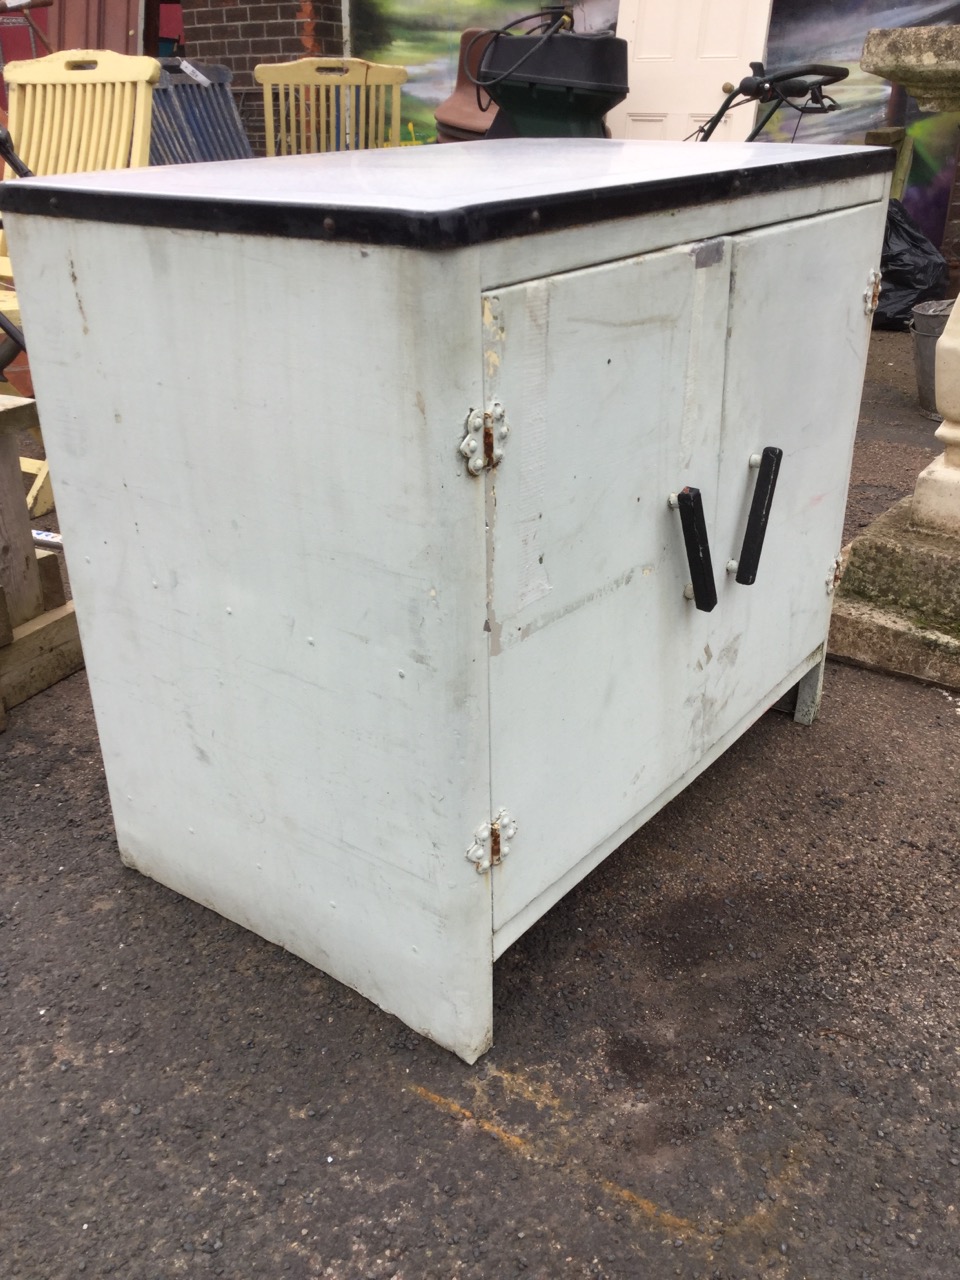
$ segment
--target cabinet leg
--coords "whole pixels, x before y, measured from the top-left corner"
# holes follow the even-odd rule
[[[773,705],[772,710],[791,715],[795,722],[808,726],[812,724],[818,715],[821,700],[826,654],[825,645],[815,665]]]
[[[808,726],[812,725],[818,714],[821,700],[826,656],[825,644],[819,660],[801,679],[796,686],[796,699],[793,711],[794,722]]]

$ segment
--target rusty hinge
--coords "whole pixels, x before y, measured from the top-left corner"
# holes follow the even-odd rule
[[[510,843],[517,831],[517,823],[505,809],[501,809],[492,822],[484,822],[475,830],[473,842],[465,855],[476,867],[477,872],[482,874],[499,864],[510,852]]]
[[[879,303],[881,284],[881,272],[873,267],[868,274],[868,285],[863,295],[865,313],[872,316],[877,310]]]
[[[470,409],[466,417],[464,434],[459,446],[459,452],[467,461],[467,471],[477,477],[483,470],[497,467],[504,456],[504,445],[510,430],[502,404],[494,400],[487,410]]]

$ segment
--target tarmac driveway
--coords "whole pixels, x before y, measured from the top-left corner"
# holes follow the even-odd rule
[[[771,712],[699,780],[547,915],[496,964],[496,1047],[471,1069],[306,964],[120,865],[84,675],[74,677],[12,712],[0,748],[0,1275],[38,1280],[109,1276],[162,1280],[180,1276],[299,1277],[783,1277],[942,1280],[960,1275],[960,881],[960,699],[939,690],[831,664],[819,723],[806,730]],[[850,515],[854,528],[884,486],[896,492],[932,450],[931,429],[894,385],[892,408],[875,376],[867,406],[878,415],[859,445]],[[887,346],[904,363],[902,334]]]

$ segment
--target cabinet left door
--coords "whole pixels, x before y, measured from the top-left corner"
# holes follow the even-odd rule
[[[502,404],[508,429],[501,465],[486,474],[492,812],[505,807],[519,826],[510,854],[494,872],[494,931],[502,930],[500,951],[664,800],[701,756],[704,678],[709,662],[709,618],[683,597],[689,571],[677,514],[667,497],[688,484],[701,490],[707,524],[714,525],[730,257],[728,241],[716,239],[490,291],[483,298],[485,404]]]

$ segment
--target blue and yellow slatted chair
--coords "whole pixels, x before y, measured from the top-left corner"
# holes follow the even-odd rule
[[[305,58],[290,62],[255,66],[254,78],[263,88],[267,156],[400,146],[400,88],[408,79],[406,68],[347,58]]]

